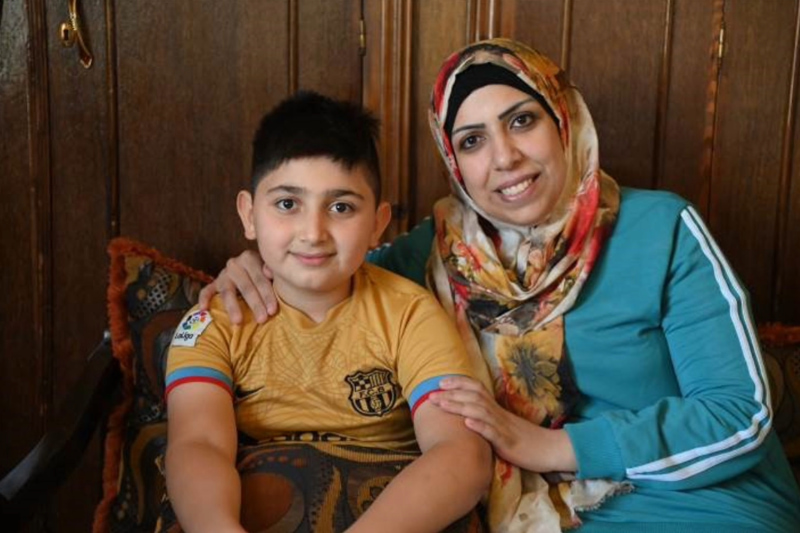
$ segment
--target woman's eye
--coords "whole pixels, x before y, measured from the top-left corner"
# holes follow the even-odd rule
[[[275,204],[278,209],[282,211],[289,211],[295,208],[296,204],[295,200],[291,199],[280,199]]]
[[[330,209],[334,212],[338,214],[343,214],[352,212],[354,209],[350,204],[342,202],[337,202],[332,205]]]
[[[479,140],[478,136],[474,135],[470,135],[465,137],[460,141],[459,146],[462,150],[469,150],[473,148],[478,144]]]
[[[512,125],[515,127],[524,127],[529,125],[533,123],[535,119],[532,113],[524,113],[517,116],[513,118]]]

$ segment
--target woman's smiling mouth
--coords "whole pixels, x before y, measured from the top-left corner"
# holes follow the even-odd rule
[[[528,190],[533,184],[538,175],[535,175],[514,184],[497,190],[506,199],[514,199]]]

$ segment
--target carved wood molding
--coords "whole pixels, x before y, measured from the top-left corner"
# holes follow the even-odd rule
[[[35,343],[28,356],[36,365],[39,378],[38,389],[40,418],[33,423],[43,429],[53,402],[53,304],[52,283],[53,275],[52,211],[51,206],[52,186],[50,134],[50,125],[47,29],[45,0],[31,0],[26,3],[30,42],[28,60],[28,101],[29,125],[28,142],[30,149],[30,200],[32,269],[34,284],[31,291],[31,297],[34,304],[33,326]]]
[[[364,64],[364,81],[363,104],[381,120],[381,136],[379,145],[384,199],[393,205],[393,221],[384,238],[390,238],[407,230],[408,225],[411,101],[411,77],[413,5],[412,0],[382,0],[378,2],[364,2],[364,14],[366,41]]]
[[[501,0],[468,0],[467,11],[468,9],[467,28],[467,42],[477,41],[499,36],[501,13]]]

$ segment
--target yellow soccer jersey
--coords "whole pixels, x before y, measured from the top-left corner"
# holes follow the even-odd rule
[[[396,449],[416,448],[411,414],[438,386],[439,379],[449,375],[474,375],[456,328],[434,297],[416,284],[373,265],[365,264],[355,273],[353,295],[329,311],[325,321],[318,324],[281,301],[278,314],[259,326],[247,310],[243,325],[232,325],[218,296],[207,311],[190,310],[176,330],[168,356],[165,394],[183,383],[201,381],[217,384],[232,393],[238,430],[255,440],[347,441]]]

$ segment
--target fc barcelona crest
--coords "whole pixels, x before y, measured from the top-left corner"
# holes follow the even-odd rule
[[[345,377],[351,388],[349,399],[354,409],[360,414],[367,416],[382,416],[390,411],[394,407],[397,397],[397,389],[392,380],[392,375],[390,371],[378,368],[365,372],[359,371]]]

